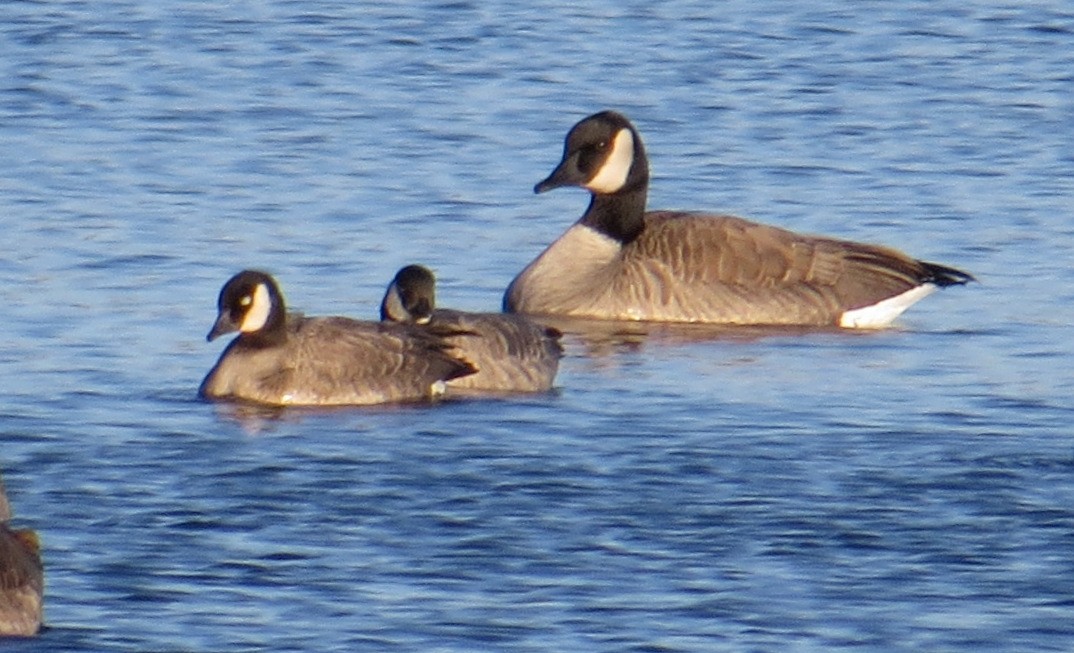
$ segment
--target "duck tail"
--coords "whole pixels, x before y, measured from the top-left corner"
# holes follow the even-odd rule
[[[932,283],[941,288],[956,285],[963,285],[976,279],[973,275],[954,268],[929,262],[920,261],[925,270],[924,282]]]

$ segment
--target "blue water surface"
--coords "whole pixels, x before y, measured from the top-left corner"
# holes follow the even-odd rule
[[[46,560],[46,631],[36,639],[3,644],[17,651],[1070,651],[1074,644],[1074,8],[1063,2],[566,2],[116,1],[7,2],[0,9],[0,305],[0,464],[19,524],[39,530]],[[310,313],[375,317],[382,290],[399,266],[418,261],[438,271],[442,305],[496,311],[509,279],[585,210],[586,194],[568,189],[535,197],[531,188],[558,162],[565,133],[579,118],[607,107],[627,113],[642,132],[652,164],[652,207],[724,211],[798,230],[886,244],[972,272],[980,282],[938,294],[913,307],[893,329],[877,333],[639,328],[571,330],[555,393],[433,406],[270,413],[200,403],[194,391],[222,348],[205,342],[221,283],[244,266],[276,273],[292,306]]]

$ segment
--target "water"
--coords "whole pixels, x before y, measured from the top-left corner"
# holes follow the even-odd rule
[[[39,529],[46,550],[48,631],[9,648],[30,651],[470,651],[1069,650],[1074,647],[1074,292],[1074,98],[1074,14],[1065,3],[869,3],[639,2],[348,3],[22,2],[0,8],[0,216],[7,245],[0,263],[1,464],[19,524]],[[494,311],[510,278],[585,209],[584,194],[566,189],[534,198],[531,188],[557,163],[564,133],[577,119],[603,108],[619,108],[639,124],[653,163],[653,207],[722,210],[800,230],[884,243],[973,272],[982,282],[931,296],[884,333],[643,331],[571,334],[555,394],[419,407],[245,415],[196,401],[193,391],[222,348],[205,342],[220,284],[241,267],[256,266],[276,272],[292,305],[309,312],[374,316],[380,295],[398,266],[417,261],[437,269],[445,306]]]

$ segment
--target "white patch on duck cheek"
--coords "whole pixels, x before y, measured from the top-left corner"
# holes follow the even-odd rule
[[[410,316],[403,304],[398,288],[394,282],[393,282],[389,289],[384,301],[384,311],[388,320],[395,322],[405,322]]]
[[[272,309],[272,302],[270,294],[265,284],[258,284],[251,297],[250,305],[243,317],[240,327],[240,331],[246,333],[255,332],[263,328],[267,322],[269,316]]]
[[[631,131],[624,127],[616,134],[611,152],[596,174],[585,186],[589,190],[599,193],[613,193],[621,189],[625,184],[634,160],[634,141]]]

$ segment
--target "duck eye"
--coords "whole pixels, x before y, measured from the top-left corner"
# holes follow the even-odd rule
[[[599,163],[601,153],[606,146],[606,142],[601,142],[594,145],[587,146],[581,149],[578,154],[577,162],[579,170],[584,173],[590,173]]]
[[[253,297],[250,295],[245,295],[240,298],[239,304],[243,307],[247,307],[251,305],[253,301]]]

